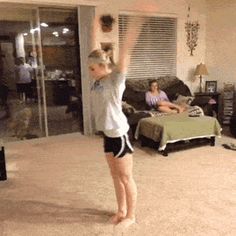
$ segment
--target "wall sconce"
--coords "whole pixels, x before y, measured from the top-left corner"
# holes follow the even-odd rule
[[[191,21],[189,20],[190,16],[190,5],[188,8],[188,13],[187,17],[188,19],[186,23],[185,24],[185,28],[187,35],[187,41],[186,43],[189,48],[190,54],[190,56],[193,56],[193,52],[195,49],[197,45],[198,35],[198,31],[200,27],[198,21]]]

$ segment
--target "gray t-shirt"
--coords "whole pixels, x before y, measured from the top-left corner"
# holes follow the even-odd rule
[[[119,137],[127,133],[129,129],[129,127],[126,116],[122,113],[122,99],[123,93],[125,89],[125,75],[115,70],[113,72],[105,77],[98,81],[95,81],[91,89],[92,93],[92,108],[95,127],[97,131],[102,131],[109,137]]]

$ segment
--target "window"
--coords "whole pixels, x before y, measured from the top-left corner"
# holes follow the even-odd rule
[[[176,31],[177,19],[168,17],[154,17],[152,16],[146,21],[140,34],[136,45],[131,56],[131,63],[129,67],[129,71],[127,77],[129,79],[137,79],[150,78],[169,75],[176,75],[176,46],[177,42],[176,37]],[[124,43],[124,39],[128,21],[132,17],[125,14],[121,14],[119,17],[119,42],[120,46]]]

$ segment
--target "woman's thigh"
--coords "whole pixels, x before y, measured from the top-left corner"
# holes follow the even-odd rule
[[[160,112],[170,113],[174,113],[174,110],[167,106],[162,105],[164,106],[159,106],[158,109]],[[177,114],[177,111],[176,112]]]
[[[112,175],[116,174],[115,173],[115,165],[113,159],[115,159],[113,155],[113,153],[105,153],[106,160]]]
[[[132,176],[133,166],[133,155],[127,153],[124,157],[120,158],[113,158],[115,159],[114,162],[114,166],[115,170],[119,177],[120,176]]]
[[[128,176],[132,175],[133,163],[133,158],[132,154],[126,154],[124,157],[120,158],[116,158],[111,154],[107,154],[106,156],[108,164],[112,172],[113,172],[119,176],[125,175]]]

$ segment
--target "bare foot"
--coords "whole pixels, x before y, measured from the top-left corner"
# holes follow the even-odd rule
[[[185,111],[185,108],[181,107],[178,109],[178,113],[181,113]]]
[[[117,213],[110,218],[110,222],[113,224],[115,224],[115,225],[119,223],[125,218],[125,214],[119,212]]]
[[[123,233],[125,233],[128,228],[135,223],[135,218],[126,218],[124,219],[114,227],[114,235],[117,236],[123,235]]]
[[[135,218],[126,218],[124,219],[114,227],[114,236],[118,236],[123,235],[128,228],[135,223]]]
[[[135,218],[124,218],[117,226],[117,227],[125,229],[129,227],[130,226],[135,223]]]
[[[180,112],[179,111],[175,109],[173,109],[172,108],[171,113],[175,114]]]

